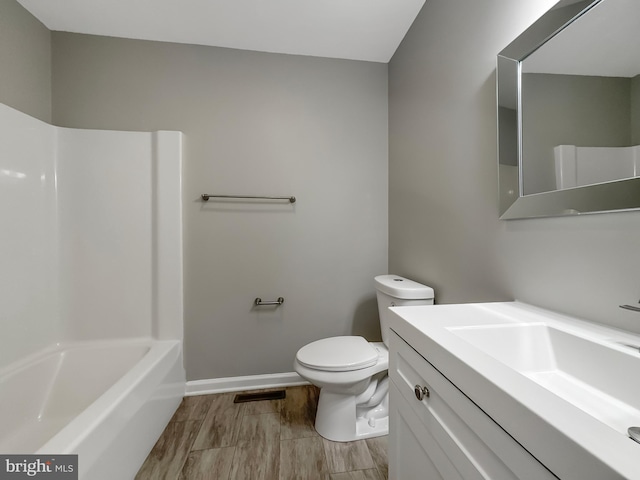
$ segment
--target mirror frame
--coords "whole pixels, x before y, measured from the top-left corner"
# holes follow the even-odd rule
[[[506,159],[505,152],[501,152],[500,138],[511,136],[516,131],[517,141],[511,143],[517,146],[518,190],[507,192],[501,191],[500,196],[512,196],[514,201],[500,211],[501,220],[599,213],[640,209],[640,178],[638,177],[585,186],[526,195],[523,195],[522,159],[522,123],[521,80],[522,62],[544,44],[604,0],[562,0],[498,54],[496,71],[498,118],[498,165],[514,165]],[[505,129],[505,118],[501,118],[500,106],[515,105],[517,126]]]

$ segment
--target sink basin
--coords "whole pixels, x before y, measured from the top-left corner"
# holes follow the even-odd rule
[[[598,338],[591,338],[542,323],[448,327],[449,331],[485,353],[574,405],[600,421],[621,432],[625,432],[629,426],[640,424],[640,383],[636,381],[634,372],[640,371],[640,354],[637,348]]]

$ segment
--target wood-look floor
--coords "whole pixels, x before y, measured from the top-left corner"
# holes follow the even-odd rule
[[[387,436],[345,443],[328,441],[319,436],[313,427],[319,390],[312,386],[286,388],[286,399],[233,404],[235,393],[185,397],[168,425],[137,474],[136,480],[243,480],[387,480]]]

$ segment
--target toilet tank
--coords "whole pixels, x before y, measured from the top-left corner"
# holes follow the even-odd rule
[[[389,332],[389,320],[391,313],[387,307],[396,306],[421,305],[432,305],[434,302],[434,292],[432,288],[402,277],[395,275],[381,275],[374,278],[377,297],[378,306],[382,339],[384,344],[388,346]]]

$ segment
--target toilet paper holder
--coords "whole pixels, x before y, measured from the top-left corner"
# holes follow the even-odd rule
[[[274,301],[264,301],[260,298],[256,298],[254,301],[254,305],[259,306],[278,306],[283,304],[284,302],[284,298],[282,297],[278,297],[278,299]]]

